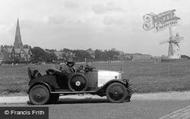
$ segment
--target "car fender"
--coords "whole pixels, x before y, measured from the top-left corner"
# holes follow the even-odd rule
[[[55,76],[49,75],[43,75],[45,76],[38,77],[32,80],[30,80],[29,85],[29,87],[33,86],[33,85],[38,83],[47,84],[51,87],[53,88],[51,89],[55,89],[60,88],[58,82],[57,83],[57,78]]]
[[[28,94],[30,90],[33,86],[38,85],[43,85],[47,87],[50,92],[50,93],[54,90],[52,88],[48,83],[44,82],[37,82],[33,84],[29,87],[29,88],[27,92]]]
[[[121,80],[114,79],[107,82],[107,83],[102,86],[102,88],[104,88],[111,84],[112,83],[117,82],[122,84],[126,86],[127,87],[126,83],[125,82]]]

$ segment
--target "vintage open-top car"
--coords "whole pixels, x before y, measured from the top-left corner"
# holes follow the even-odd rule
[[[31,70],[31,68],[28,68],[28,73],[30,80],[28,85],[29,85],[28,93],[30,102],[31,104],[40,105],[51,103],[55,103],[59,100],[59,96],[61,95],[78,94],[89,94],[103,96],[107,96],[107,98],[110,102],[114,102],[118,103],[126,101],[130,101],[131,95],[132,94],[130,86],[128,80],[124,79],[122,79],[122,73],[114,71],[98,70],[88,66],[83,66],[83,69],[79,68],[79,69],[71,73],[67,74],[61,70],[51,69],[46,70],[46,74],[42,74],[37,70]]]

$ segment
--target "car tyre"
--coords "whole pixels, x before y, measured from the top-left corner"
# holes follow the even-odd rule
[[[126,89],[125,85],[122,84],[117,82],[113,82],[115,83],[111,83],[107,88],[106,91],[106,95],[108,100],[113,103],[121,103],[125,101],[127,97],[127,87]]]
[[[49,102],[50,98],[50,94],[49,89],[44,85],[38,84],[34,86],[30,89],[29,94],[30,103],[36,105],[40,105],[47,104]]]

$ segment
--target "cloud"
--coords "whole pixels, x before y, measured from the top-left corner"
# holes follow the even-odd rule
[[[13,43],[14,39],[16,20],[18,16],[20,18],[20,22],[22,38],[24,43],[29,44],[33,46],[39,46],[45,48],[61,48],[65,47],[72,48],[90,48],[88,47],[97,48],[110,48],[112,47],[126,49],[131,52],[149,52],[153,54],[162,54],[168,50],[162,50],[158,43],[163,39],[168,38],[168,30],[162,32],[156,33],[151,31],[147,32],[142,29],[143,19],[142,21],[142,16],[147,13],[151,12],[158,13],[175,8],[176,10],[176,15],[180,17],[181,19],[177,28],[180,34],[182,34],[185,38],[183,42],[187,45],[182,47],[182,50],[190,54],[190,51],[188,45],[190,43],[188,40],[190,36],[188,32],[190,28],[189,22],[190,18],[188,15],[190,14],[189,5],[190,1],[164,0],[92,0],[58,0],[54,1],[50,0],[40,0],[36,3],[35,1],[29,0],[20,0],[16,1],[12,0],[1,0],[0,9],[0,33],[3,44],[6,44],[10,42]],[[162,46],[166,49],[168,47]]]
[[[12,27],[12,25],[2,24],[0,24],[0,33],[2,33],[9,32]]]
[[[67,1],[64,1],[64,6],[65,8],[74,9],[78,8],[79,6],[76,1],[74,2],[69,0],[65,0]]]
[[[120,25],[118,26],[122,25],[125,25],[126,23],[124,19],[125,18],[119,18],[112,16],[105,16],[103,20],[103,23],[106,25]]]
[[[55,24],[60,25],[66,22],[67,18],[64,16],[50,16],[46,19],[49,24]]]
[[[121,12],[122,10],[123,9],[117,6],[113,3],[109,2],[111,3],[103,4],[97,4],[92,6],[92,11],[93,9],[94,13],[99,14],[103,14],[109,12]]]
[[[86,23],[74,21],[68,21],[60,25],[58,24],[51,24],[43,22],[29,21],[22,21],[21,23],[20,21],[21,28],[21,32],[23,40],[24,43],[29,44],[33,46],[39,46],[45,48],[55,48],[60,49],[65,47],[76,48],[87,48],[91,47],[87,44],[89,43],[90,44],[96,34],[93,27],[90,25]],[[84,45],[84,41],[85,43],[87,45]]]

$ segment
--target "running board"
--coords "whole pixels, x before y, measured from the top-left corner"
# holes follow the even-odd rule
[[[57,91],[53,91],[50,93],[55,94],[96,94],[97,93],[96,89],[95,91],[74,91],[64,90],[61,90]]]

